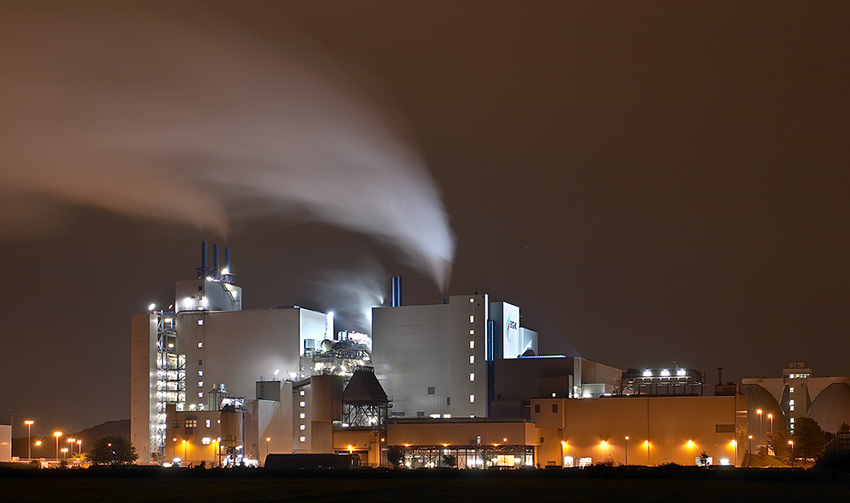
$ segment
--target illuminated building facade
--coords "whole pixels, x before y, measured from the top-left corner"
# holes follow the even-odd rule
[[[713,465],[724,464],[740,466],[747,447],[746,399],[741,395],[729,396],[657,396],[607,397],[576,400],[553,398],[532,399],[531,419],[539,429],[538,457],[541,465],[571,467],[607,462],[615,464],[656,465],[671,463],[686,465],[698,464],[703,452]]]
[[[796,421],[803,417],[814,419],[825,431],[835,432],[843,421],[850,423],[850,376],[815,377],[811,368],[804,362],[790,362],[782,372],[782,377],[768,378],[746,378],[742,380],[742,392],[747,396],[749,405],[748,417],[755,445],[764,445],[771,428],[786,428],[792,433]]]
[[[376,375],[393,401],[391,415],[401,417],[449,418],[454,417],[487,417],[492,399],[493,362],[498,359],[516,357],[526,353],[535,354],[537,350],[537,333],[519,326],[519,308],[505,302],[490,302],[487,294],[450,296],[447,303],[437,305],[397,306],[374,308],[372,318],[373,358]]]
[[[229,265],[219,270],[217,256],[213,267],[207,267],[205,243],[202,249],[202,262],[197,279],[177,281],[176,300],[169,310],[158,310],[152,305],[149,313],[133,316],[131,320],[131,441],[136,448],[141,463],[165,461],[168,436],[167,406],[173,404],[175,412],[215,411],[211,396],[224,384],[231,397],[254,399],[256,382],[265,379],[298,379],[311,375],[313,363],[311,350],[332,337],[332,316],[298,307],[241,311],[241,288],[233,285]]]

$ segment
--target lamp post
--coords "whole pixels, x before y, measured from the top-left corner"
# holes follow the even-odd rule
[[[648,466],[652,466],[651,463],[651,459],[650,450],[651,446],[649,440],[645,440],[644,443],[647,449],[647,456]]]
[[[187,440],[183,439],[182,442],[184,449],[184,455],[183,459],[187,464],[188,467],[187,452]]]
[[[757,409],[756,412],[758,414],[759,418],[759,425],[758,434],[759,440],[761,440],[762,432],[762,431],[763,409]]]
[[[57,462],[59,459],[59,451],[60,453],[59,446],[59,438],[64,434],[60,431],[55,431],[53,434],[55,438],[56,444],[56,452],[55,450]]]
[[[77,439],[76,442],[78,446],[78,454],[81,458],[81,445],[82,441],[81,439]]]
[[[267,457],[269,454],[269,443],[271,439],[270,437],[266,437],[266,451]],[[263,464],[264,466],[264,463]]]
[[[737,466],[738,462],[738,455],[737,442],[734,438],[730,443],[731,447],[734,449],[735,455],[735,466]]]
[[[753,435],[749,435],[748,437],[749,443],[749,450],[752,455],[752,445]]]
[[[788,440],[788,443],[790,447],[790,460],[792,467],[795,466],[795,458],[793,448],[794,450],[794,441],[792,440]]]
[[[37,440],[34,445],[38,448],[39,447],[42,445],[42,441],[41,440]]]
[[[628,442],[630,437],[628,436],[626,436],[624,437],[625,441],[625,465],[628,466]]]
[[[773,432],[773,421],[774,415],[771,413],[770,413],[766,415],[769,418],[770,422],[770,433],[772,436]]]
[[[27,441],[28,449],[28,454],[27,458],[31,460],[31,427],[34,423],[34,421],[32,420],[25,420],[23,423],[27,425],[28,431],[28,443]]]

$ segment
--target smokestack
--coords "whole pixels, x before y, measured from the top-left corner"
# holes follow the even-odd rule
[[[201,244],[201,265],[199,273],[199,276],[205,276],[208,265],[207,247],[207,243],[204,239]]]
[[[718,385],[722,385],[722,367],[718,367]]]
[[[402,306],[402,277],[396,276],[392,278],[392,307],[398,307]]]
[[[230,271],[231,265],[231,257],[230,250],[229,248],[225,248],[225,269],[228,273],[232,272]]]
[[[220,268],[219,263],[220,265],[219,254],[219,247],[216,243],[213,246],[213,254],[214,256],[213,261],[214,271],[216,275],[220,275]]]

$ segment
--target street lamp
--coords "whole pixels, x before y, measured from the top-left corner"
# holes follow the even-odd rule
[[[757,409],[756,412],[758,414],[759,418],[759,426],[758,435],[760,440],[761,440],[762,434],[762,428],[763,410],[761,409]]]
[[[625,465],[628,466],[628,442],[630,437],[628,436],[626,436],[624,437],[625,441]]]
[[[651,466],[650,445],[650,444],[649,440],[645,440],[644,443],[644,445],[647,449],[647,455],[648,465]]]
[[[187,456],[187,440],[183,438],[182,442],[184,449],[184,455],[183,459],[188,463]]]
[[[749,443],[749,450],[752,455],[752,445],[753,435],[749,435],[748,437]]]
[[[774,415],[771,413],[767,414],[767,416],[770,420],[770,433],[772,436],[773,432],[773,421]]]
[[[66,457],[66,455],[69,449],[65,447],[61,448],[61,450],[63,456],[63,461]]]
[[[795,458],[793,449],[794,447],[794,441],[792,440],[788,440],[788,443],[790,447],[790,457],[791,465],[794,466],[795,464]]]
[[[81,445],[82,441],[81,439],[77,439],[76,442],[78,446],[78,453],[81,458]]]
[[[269,454],[269,443],[271,439],[270,437],[266,437],[266,449],[267,457]]]
[[[28,454],[27,458],[31,460],[31,427],[34,423],[34,421],[32,420],[26,420],[25,419],[24,424],[26,424],[28,428],[28,443],[27,441],[28,449]]]
[[[53,434],[55,438],[56,444],[56,458],[58,461],[59,457],[59,454],[60,450],[59,449],[59,438],[64,434],[60,431],[55,431]]]
[[[76,439],[74,438],[68,438],[67,441],[69,444],[69,450],[71,454],[72,458],[73,456],[73,447],[76,441]]]

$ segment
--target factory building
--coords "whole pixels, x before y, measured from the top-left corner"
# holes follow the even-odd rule
[[[747,445],[746,400],[742,395],[724,396],[670,396],[607,397],[584,399],[543,398],[532,400],[531,419],[539,429],[538,459],[542,465],[567,467],[582,466],[604,462],[616,464],[654,465],[669,463],[685,465],[700,464],[699,458],[705,453],[707,463],[741,466]]]
[[[446,455],[454,456],[459,467],[575,466],[606,461],[635,464],[690,463],[704,451],[717,462],[740,463],[738,436],[746,433],[746,420],[741,425],[742,397],[734,391],[727,396],[702,397],[702,374],[688,369],[625,371],[577,357],[538,355],[537,333],[521,326],[519,307],[505,302],[491,302],[487,294],[456,295],[437,305],[406,306],[401,303],[401,278],[393,278],[393,305],[373,308],[372,335],[349,332],[334,333],[332,315],[297,307],[242,310],[242,289],[235,285],[227,250],[225,267],[220,268],[216,246],[212,267],[208,267],[205,243],[196,279],[177,281],[174,305],[131,317],[131,439],[142,463],[218,466],[261,463],[268,453],[358,454],[362,465],[384,466],[389,445],[405,446],[405,463],[411,466],[440,466]]]
[[[815,377],[811,368],[804,362],[790,362],[782,372],[782,377],[746,378],[742,380],[742,392],[747,396],[749,405],[748,416],[750,427],[756,445],[765,445],[770,431],[776,428],[784,428],[793,433],[795,421],[804,416],[813,419],[826,431],[835,432],[843,422],[850,423],[850,376]]]
[[[316,347],[333,338],[332,318],[326,314],[297,307],[241,311],[241,288],[233,284],[233,275],[229,269],[229,252],[226,267],[219,269],[217,246],[213,268],[207,266],[205,242],[202,247],[202,262],[197,279],[177,281],[174,302],[170,309],[158,310],[153,305],[149,313],[133,316],[131,320],[131,441],[138,451],[140,463],[167,461],[166,442],[175,437],[168,435],[167,406],[173,404],[174,413],[208,411],[217,412],[221,403],[219,390],[227,389],[227,398],[255,399],[256,381],[287,378],[294,381],[311,374]]]
[[[451,296],[444,304],[409,306],[400,305],[399,282],[395,280],[393,299],[398,305],[373,309],[372,324],[373,361],[376,374],[393,402],[391,415],[399,417],[489,417],[489,405],[493,399],[494,360],[537,353],[537,334],[519,325],[519,307],[503,302],[491,302],[486,294]]]

